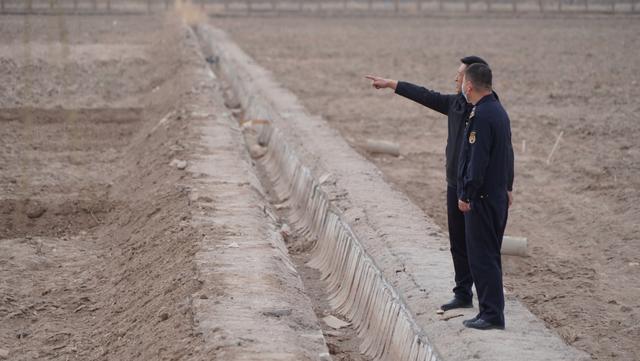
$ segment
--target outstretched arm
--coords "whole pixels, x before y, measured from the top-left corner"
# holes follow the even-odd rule
[[[383,78],[371,75],[367,75],[366,78],[372,81],[372,86],[377,89],[391,88],[395,90],[395,93],[412,100],[429,108],[439,112],[447,116],[450,105],[455,95],[444,95],[434,91],[406,82]]]

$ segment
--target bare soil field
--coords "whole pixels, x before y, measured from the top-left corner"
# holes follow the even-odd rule
[[[640,332],[640,175],[640,104],[635,97],[635,89],[640,83],[640,68],[635,60],[640,43],[640,22],[634,17],[501,18],[481,15],[473,18],[413,18],[409,17],[355,18],[259,18],[213,19],[212,24],[227,30],[244,49],[300,97],[310,111],[325,117],[353,146],[378,165],[393,184],[408,194],[424,211],[446,230],[444,159],[447,126],[445,117],[386,91],[375,91],[363,75],[372,74],[414,82],[444,92],[452,92],[459,57],[471,54],[483,56],[494,68],[494,86],[511,117],[516,164],[515,203],[511,210],[507,233],[529,238],[529,258],[504,257],[506,289],[516,295],[568,343],[588,352],[597,360],[638,360]],[[367,138],[392,140],[401,143],[401,157],[367,155],[362,147]],[[550,152],[560,132],[559,146],[548,163]]]
[[[192,84],[182,81],[184,73],[194,67],[194,41],[182,41],[190,36],[178,22],[162,17],[124,17],[2,16],[0,23],[0,235],[0,348],[9,360],[148,360],[210,359],[201,334],[195,331],[191,297],[200,287],[193,260],[200,234],[188,224],[194,210],[182,186],[187,174],[170,163],[186,154],[192,136],[181,119],[180,107],[192,97]]]

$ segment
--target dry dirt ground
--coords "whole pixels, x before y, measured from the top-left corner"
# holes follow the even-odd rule
[[[190,35],[173,20],[162,17],[120,17],[4,16],[0,17],[0,221],[0,347],[11,360],[148,360],[211,359],[201,335],[194,330],[191,297],[200,287],[193,260],[199,235],[189,224],[193,209],[181,185],[189,177],[170,162],[188,153],[191,136],[179,113],[182,105],[191,98],[191,85],[181,81],[181,75],[196,63],[189,57],[197,54],[182,41]],[[157,126],[160,119],[166,120],[162,127]]]
[[[637,17],[578,16],[563,18],[506,18],[481,16],[473,18],[413,18],[409,17],[353,18],[260,18],[212,19],[212,24],[226,29],[242,47],[287,87],[296,93],[312,113],[323,115],[358,151],[367,138],[392,140],[401,143],[401,157],[367,155],[397,187],[403,190],[430,216],[446,230],[444,166],[444,149],[447,129],[445,117],[391,93],[372,89],[363,76],[370,73],[417,83],[445,92],[451,92],[459,57],[473,53],[487,58],[494,70],[495,87],[511,117],[516,161],[515,204],[511,210],[507,234],[529,237],[529,258],[505,258],[505,286],[569,343],[600,360],[638,360],[640,333],[640,178],[640,105],[634,93],[640,82],[640,68],[635,60],[640,43],[640,22]],[[546,161],[560,131],[563,135],[549,165]]]

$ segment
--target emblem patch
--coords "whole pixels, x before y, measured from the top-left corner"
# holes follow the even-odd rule
[[[471,133],[470,131],[469,138],[469,142],[470,144],[474,144],[476,140],[476,133],[477,132],[473,131]]]

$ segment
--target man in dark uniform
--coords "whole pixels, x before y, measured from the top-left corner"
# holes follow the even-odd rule
[[[474,106],[465,129],[462,147],[459,160],[458,183],[457,187],[460,211],[464,212],[466,233],[467,251],[471,273],[475,284],[479,302],[479,312],[477,316],[462,323],[467,327],[477,329],[504,329],[505,325],[501,257],[500,253],[510,202],[508,193],[511,189],[513,180],[513,155],[509,117],[492,91],[492,71],[486,64],[473,64],[465,70],[461,88],[462,95]]]
[[[475,56],[469,56],[461,59],[455,78],[456,94],[442,94],[407,82],[399,81],[373,76],[366,77],[373,81],[373,86],[378,89],[390,88],[395,90],[395,93],[405,97],[448,116],[448,134],[446,150],[447,204],[448,225],[450,244],[455,274],[454,298],[440,307],[444,311],[457,308],[472,308],[472,287],[473,281],[469,266],[465,236],[465,222],[464,215],[458,208],[457,180],[458,160],[465,126],[472,107],[460,92],[460,88],[464,72],[469,65],[477,63],[488,64],[482,58]]]

